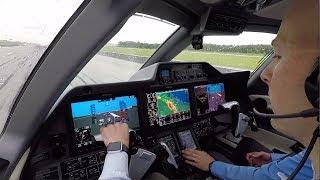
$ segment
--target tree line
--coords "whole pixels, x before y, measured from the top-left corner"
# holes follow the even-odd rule
[[[23,44],[24,43],[12,41],[2,40],[0,40],[0,47],[5,47],[18,46]]]
[[[271,45],[264,45],[260,44],[256,45],[226,45],[208,44],[203,44],[203,49],[199,51],[221,52],[230,53],[251,53],[264,54],[268,53],[272,49]],[[122,41],[118,42],[118,47],[135,48],[155,49],[161,45],[157,43],[155,43],[151,44],[147,43],[128,41]],[[191,45],[186,48],[189,50],[194,50],[192,46]]]

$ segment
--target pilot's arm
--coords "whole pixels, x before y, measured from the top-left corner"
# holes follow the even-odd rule
[[[249,165],[255,167],[270,163],[270,162],[282,159],[289,155],[282,153],[269,153],[261,151],[259,152],[255,152],[247,153],[246,156],[246,160],[247,160]]]
[[[185,157],[185,162],[200,169],[204,171],[210,171],[212,175],[225,180],[240,180],[244,179],[249,180],[253,180],[260,179],[258,180],[277,179],[286,179],[294,170],[297,166],[301,160],[305,151],[304,151],[294,156],[290,156],[284,157],[284,154],[270,154],[270,159],[266,163],[259,167],[244,166],[240,166],[226,163],[220,161],[216,161],[215,159],[205,152],[191,149],[182,151],[184,159]],[[313,175],[313,171],[310,160],[307,161],[296,177],[298,179],[312,179]]]
[[[102,180],[110,179],[115,180],[128,180],[130,179],[128,173],[128,155],[126,152],[122,151],[121,152],[117,152],[107,153],[104,164],[102,174],[101,174],[99,179]],[[129,134],[128,125],[125,123],[117,123],[115,124],[111,124],[106,127],[101,128],[101,134],[103,139],[106,146],[113,142],[120,142],[127,146],[128,148],[129,142]]]
[[[279,153],[271,153],[271,161],[275,161],[285,157],[286,155],[287,157],[287,154]]]
[[[255,167],[239,166],[225,163],[219,161],[215,161],[211,164],[210,169],[211,174],[225,180],[235,180],[239,179],[253,180],[257,179],[261,180],[268,179],[286,179],[295,169],[301,160],[305,151],[302,152],[294,156],[290,157],[290,156],[283,159],[281,158],[285,155],[276,154],[271,156],[272,160],[270,163],[262,165],[261,167]],[[308,159],[307,161],[296,177],[298,179],[312,179],[313,175],[313,170],[311,165],[311,161]]]

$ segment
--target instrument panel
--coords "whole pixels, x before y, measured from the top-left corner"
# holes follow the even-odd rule
[[[140,147],[151,151],[158,143],[166,143],[180,167],[184,166],[180,151],[186,148],[197,149],[203,148],[200,143],[201,139],[214,133],[217,121],[215,117],[225,113],[220,105],[229,101],[238,101],[245,112],[248,103],[246,85],[250,72],[241,72],[226,74],[222,74],[210,65],[206,63],[158,63],[141,70],[133,76],[130,82],[101,85],[94,85],[78,87],[70,91],[64,98],[48,121],[49,126],[53,129],[51,134],[57,134],[57,118],[60,117],[60,132],[66,136],[64,143],[65,152],[58,159],[52,156],[44,165],[40,163],[35,166],[36,171],[32,177],[42,177],[43,167],[57,170],[59,179],[66,179],[70,176],[76,176],[96,179],[101,172],[106,148],[101,141],[99,124],[103,123],[126,122],[131,130],[130,135],[130,150],[133,154]],[[95,161],[86,162],[87,156],[92,156]],[[39,151],[43,145],[37,145],[34,151]]]

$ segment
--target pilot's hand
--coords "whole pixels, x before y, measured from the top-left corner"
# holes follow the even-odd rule
[[[269,153],[264,152],[260,151],[262,152],[254,152],[248,153],[246,154],[246,158],[250,166],[255,166],[255,167],[263,165],[268,163],[271,162],[271,154]]]
[[[207,153],[203,151],[196,150],[190,149],[185,149],[187,150],[182,150],[182,154],[185,159],[185,161],[186,163],[198,168],[199,169],[203,171],[209,171],[209,164],[214,161],[215,161],[215,159]]]
[[[128,124],[126,123],[116,123],[114,124],[110,124],[106,127],[101,127],[100,129],[101,135],[106,146],[110,143],[115,142],[121,142],[128,147],[129,147],[129,131]]]

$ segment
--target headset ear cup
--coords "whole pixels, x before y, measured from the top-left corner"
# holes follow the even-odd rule
[[[319,85],[315,85],[307,81],[305,83],[305,92],[309,102],[314,106],[312,107],[314,107],[318,108],[319,106]]]
[[[314,103],[314,107],[319,109],[319,99],[318,97]]]
[[[319,88],[320,82],[319,69],[319,63],[320,57],[317,57],[317,60],[314,66],[314,68],[313,70],[307,79],[306,78],[305,85],[305,92],[307,97],[309,101],[315,108],[319,108]]]

